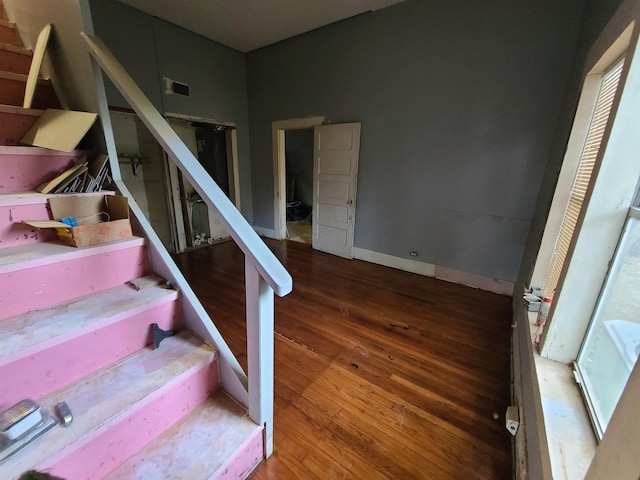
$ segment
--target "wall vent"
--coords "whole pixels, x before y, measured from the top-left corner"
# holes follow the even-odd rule
[[[184,83],[178,82],[169,78],[164,77],[165,87],[165,94],[174,94],[189,97],[190,95],[190,89],[189,85]]]

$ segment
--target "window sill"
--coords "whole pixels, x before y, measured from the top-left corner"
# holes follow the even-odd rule
[[[597,443],[580,390],[574,379],[571,366],[539,356],[537,345],[534,345],[534,359],[540,392],[548,447],[554,480],[579,480],[583,479],[595,454]],[[530,312],[528,315],[532,342],[538,327],[535,324],[537,313]]]

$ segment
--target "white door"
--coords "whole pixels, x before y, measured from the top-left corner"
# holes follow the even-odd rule
[[[313,248],[329,253],[348,258],[353,257],[353,245],[358,162],[361,124],[357,123],[314,126],[314,175],[313,228]]]

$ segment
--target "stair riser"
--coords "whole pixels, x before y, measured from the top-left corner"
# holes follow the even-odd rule
[[[22,45],[21,41],[18,35],[17,31],[14,27],[5,25],[0,25],[0,43],[4,43],[12,45],[16,45],[18,46]]]
[[[10,72],[24,74],[28,74],[31,63],[31,56],[12,51],[0,49],[0,71]]]
[[[0,152],[0,194],[16,193],[28,191],[33,191],[36,187],[53,178],[59,173],[72,165],[77,156],[73,153],[55,154],[21,154],[29,149],[22,147],[13,147]]]
[[[162,329],[181,329],[183,325],[181,303],[177,299],[132,315],[128,311],[105,320],[99,326],[93,325],[91,331],[76,331],[71,337],[54,339],[58,343],[44,342],[27,351],[21,351],[15,354],[16,360],[3,358],[0,373],[4,385],[11,386],[0,391],[0,407],[12,405],[25,398],[37,399],[55,390],[59,389],[128,355],[152,343],[149,331],[149,325],[157,322]]]
[[[264,457],[263,430],[256,428],[256,433],[245,442],[210,478],[210,480],[229,480],[241,478],[247,478],[248,474],[261,462]]]
[[[0,104],[18,106],[22,106],[24,101],[26,81],[3,78],[0,78]],[[38,84],[34,96],[32,107],[36,109],[58,108],[59,104],[51,84]]]
[[[25,115],[21,114],[0,112],[0,145],[19,145],[19,142],[38,119],[40,117],[33,115]]]
[[[28,225],[21,223],[24,220],[30,220],[41,219],[45,220],[50,218],[46,203],[39,204],[4,206],[0,206],[0,249],[10,247],[35,243],[41,241],[54,241],[56,238],[56,232],[52,229],[36,229]]]
[[[84,440],[67,448],[45,463],[37,466],[37,470],[46,471],[54,475],[70,479],[100,479],[158,436],[176,422],[205,401],[209,396],[220,388],[217,361],[212,362],[193,369],[135,405],[107,425],[102,426],[93,433],[88,435]]]
[[[47,308],[63,302],[101,290],[113,287],[151,272],[146,247],[140,246],[131,248],[77,258],[51,264],[40,265],[36,264],[28,268],[7,273],[0,275],[0,320],[33,310]]]

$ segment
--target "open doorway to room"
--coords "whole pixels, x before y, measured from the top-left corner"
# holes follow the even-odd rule
[[[301,208],[303,202],[291,204],[295,190],[296,179],[291,175],[287,175],[287,145],[286,136],[291,131],[313,129],[312,203],[311,242],[312,248],[347,258],[352,258],[355,223],[357,183],[361,124],[357,122],[332,124],[324,124],[324,117],[310,117],[272,122],[272,131],[274,170],[274,239],[291,238],[291,233],[298,234],[287,230],[287,212],[292,220],[306,215],[309,208],[296,212],[295,208]],[[292,195],[287,196],[287,184]],[[293,158],[289,154],[290,166]]]
[[[295,193],[295,180],[291,180],[290,171],[295,174],[291,159],[291,153],[289,157],[289,168],[287,168],[287,133],[291,148],[300,151],[304,150],[305,134],[298,136],[295,132],[300,130],[313,132],[313,127],[321,125],[325,121],[323,116],[311,117],[277,121],[272,123],[272,134],[274,177],[274,237],[278,239],[289,238],[287,227],[287,204],[293,201],[289,195]],[[313,195],[313,133],[311,133],[311,173],[312,177],[311,190]],[[302,159],[298,158],[300,165],[306,162]],[[292,206],[288,209],[291,213]],[[299,212],[301,216],[303,212]]]
[[[237,208],[240,208],[236,129],[234,124],[217,122],[204,119],[175,115],[166,116],[170,125],[204,168]],[[230,237],[214,210],[209,207],[171,159],[166,157],[167,190],[173,227],[172,234],[175,253],[188,249],[225,240]]]
[[[312,128],[285,131],[285,160],[286,182],[285,188],[286,194],[285,198],[286,218],[286,237],[291,240],[309,244],[312,244],[312,216],[313,194],[313,166],[314,132]]]

